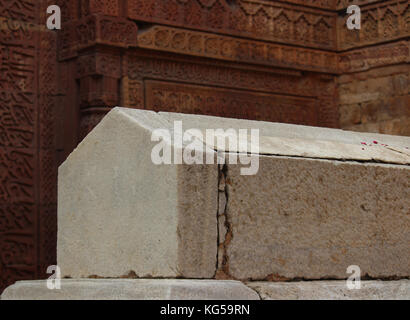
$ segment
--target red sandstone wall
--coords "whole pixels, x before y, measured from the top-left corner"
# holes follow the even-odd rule
[[[279,2],[255,0],[250,1],[202,0],[183,1],[171,0],[133,0],[126,2],[111,0],[99,1],[89,0],[76,5],[76,1],[60,1],[65,16],[63,27],[59,34],[59,62],[64,75],[72,72],[61,92],[66,96],[65,109],[77,104],[79,113],[71,112],[64,126],[64,140],[72,146],[88,132],[112,106],[121,105],[128,107],[196,113],[323,126],[338,127],[338,121],[335,86],[338,62],[336,53],[336,13],[330,9],[335,7],[334,1],[304,1],[296,0]],[[79,128],[69,129],[79,115]]]
[[[410,136],[410,64],[379,68],[364,72],[341,76],[339,80],[340,111],[340,124],[342,128],[355,131],[374,132],[397,135],[405,135]]]
[[[338,22],[339,42],[339,50],[346,50],[340,56],[341,60],[340,67],[343,74],[338,79],[339,110],[341,127],[348,130],[374,132],[389,134],[410,136],[410,43],[409,39],[410,31],[410,1],[362,1],[362,30],[353,32],[344,27],[345,20],[341,17]]]
[[[57,92],[56,80],[57,76],[56,34],[45,30],[45,17],[47,1],[33,0],[15,1],[0,1],[0,290],[19,279],[31,279],[44,276],[47,265],[55,264],[56,220],[56,174],[55,117],[55,100]]]

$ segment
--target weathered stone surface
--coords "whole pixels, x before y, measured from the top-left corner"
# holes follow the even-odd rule
[[[410,135],[410,115],[403,115],[408,109],[405,98],[410,92],[409,1],[351,0],[290,0],[272,1],[250,0],[91,0],[85,1],[1,0],[0,4],[1,20],[0,55],[1,84],[0,137],[1,155],[0,214],[5,220],[6,228],[0,228],[1,266],[0,291],[11,282],[25,278],[42,278],[48,265],[56,263],[56,215],[57,167],[112,106],[120,104],[134,108],[190,112],[334,127],[338,126],[338,96],[345,101],[350,99],[342,94],[354,94],[353,98],[361,100],[359,90],[367,96],[379,92],[380,109],[371,111],[372,115],[363,115],[363,123],[359,123],[357,107],[341,108],[341,126],[353,130]],[[346,7],[354,2],[362,7],[363,27],[359,32],[346,29]],[[51,3],[62,6],[62,32],[54,32],[45,28],[47,8]],[[342,92],[335,87],[338,73],[343,84],[357,78],[362,81],[349,84],[356,92]],[[13,254],[16,246],[30,248],[18,255]],[[153,86],[152,79],[163,84]],[[28,224],[20,223],[22,215]]]
[[[340,76],[338,83],[340,124],[341,128],[349,130],[385,133],[397,135],[410,136],[410,128],[409,124],[410,118],[410,66],[408,62],[407,64],[392,66],[383,66],[379,68],[360,73],[356,73],[350,76]],[[407,52],[407,60],[409,55]]]
[[[198,128],[204,131],[211,128],[260,129],[260,151],[259,172],[254,176],[240,176],[241,165],[225,165],[227,203],[226,212],[219,211],[219,225],[225,226],[225,230],[219,233],[225,252],[218,265],[228,276],[241,279],[347,278],[346,270],[349,265],[360,265],[363,273],[373,277],[410,276],[410,258],[407,253],[410,248],[410,220],[408,214],[410,207],[410,161],[410,138],[294,125],[168,113],[159,113],[170,121],[182,120],[185,128]],[[228,151],[213,145],[210,147],[223,151]]]
[[[229,273],[233,278],[260,280],[268,278],[289,279],[299,278],[308,279],[342,279],[347,277],[346,270],[349,265],[358,265],[363,273],[375,278],[398,276],[405,277],[410,276],[410,257],[408,253],[410,248],[410,168],[406,166],[348,162],[268,156],[261,156],[259,163],[260,167],[257,176],[241,176],[239,165],[227,165],[226,175],[228,200],[226,216],[232,230],[226,253]]]
[[[410,273],[409,245],[410,241],[410,166],[410,154],[407,148],[410,144],[410,138],[281,124],[116,108],[92,131],[60,168],[59,206],[58,262],[65,277],[118,277],[133,273],[139,276],[201,278],[211,278],[216,275],[244,280],[347,278],[346,269],[349,265],[358,265],[364,274],[377,278],[394,277],[408,277]],[[259,160],[259,172],[253,176],[240,176],[241,165],[154,165],[150,157],[152,148],[151,133],[156,128],[173,130],[174,120],[182,120],[183,129],[260,129],[261,155],[255,155]],[[209,144],[205,151],[215,157],[214,147],[220,154],[226,151]]]
[[[247,120],[187,114],[162,112],[158,112],[163,118],[171,122],[177,120],[183,121],[184,128],[197,128],[205,132],[206,129],[228,128],[239,129],[254,129],[256,128],[260,130],[260,136],[269,137],[308,140],[310,142],[313,140],[327,141],[350,145],[358,145],[363,146],[362,143],[363,142],[369,145],[376,141],[380,144],[385,144],[396,147],[405,148],[410,148],[410,138],[403,136],[395,136],[384,134],[348,131],[337,129],[299,125],[261,121]],[[305,148],[306,153],[311,148]],[[349,153],[349,150],[344,151]]]
[[[156,128],[169,128],[168,124],[157,113],[118,108],[112,111],[86,138],[59,169],[58,226],[58,242],[57,259],[63,275],[78,278],[94,275],[102,277],[118,277],[132,273],[138,276],[168,277],[210,278],[214,275],[217,255],[217,224],[218,170],[217,165],[199,166],[171,165],[154,165],[151,159],[151,151],[156,142],[151,142],[151,132]]]
[[[20,281],[9,287],[5,290],[1,297],[2,300],[259,300],[259,297],[255,291],[247,287],[242,283],[237,281],[205,280],[182,280],[160,279],[84,279],[76,280],[64,279],[61,283],[61,290],[51,290],[47,288],[47,284],[45,280],[33,281]]]
[[[346,281],[318,281],[281,283],[267,282],[250,282],[246,285],[257,291],[263,300],[354,300],[410,300],[410,280],[401,280],[399,281],[361,281],[361,289],[357,289],[349,290],[346,285]]]

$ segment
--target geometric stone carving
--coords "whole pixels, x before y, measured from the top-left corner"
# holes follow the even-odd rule
[[[0,290],[17,279],[43,278],[48,265],[55,263],[56,210],[56,167],[112,106],[120,104],[135,108],[150,109],[153,95],[165,93],[160,110],[168,110],[170,88],[178,89],[178,97],[188,97],[187,104],[171,110],[178,112],[200,112],[211,106],[212,115],[325,126],[338,127],[337,91],[341,94],[342,110],[348,111],[353,122],[343,121],[346,128],[408,135],[408,118],[405,112],[408,100],[406,68],[399,69],[409,60],[410,7],[408,0],[388,1],[358,0],[354,2],[362,7],[362,30],[351,31],[346,28],[346,8],[352,0],[289,0],[278,2],[255,0],[191,0],[131,0],[126,2],[109,0],[73,1],[55,1],[62,9],[63,28],[58,32],[45,31],[48,1],[16,0],[0,2],[0,22],[2,29],[0,40],[0,98],[2,106],[0,125],[0,161],[6,169],[0,188],[0,220],[4,222],[0,232],[0,246],[4,253],[0,259]],[[356,73],[371,69],[372,73],[362,73],[357,80],[369,78],[369,84],[379,82],[374,73],[391,71],[393,86],[386,96],[361,105],[345,105],[344,94],[335,81],[341,73],[354,73],[352,88],[364,88],[363,83],[356,84]],[[210,95],[218,92],[216,104]],[[399,74],[388,66],[396,64]],[[206,97],[206,104],[197,103]],[[241,111],[235,109],[239,104]]]
[[[289,46],[276,45],[260,41],[240,40],[234,37],[222,36],[217,36],[213,34],[160,26],[154,26],[138,36],[138,47],[161,51],[165,51],[230,61],[247,62],[265,65],[280,66],[284,66],[292,68],[320,71],[328,73],[337,73],[337,55],[331,52],[315,50],[308,50],[304,48],[293,48]]]
[[[244,300],[351,300],[409,300],[410,280],[390,281],[361,281],[361,290],[349,290],[346,285],[346,281],[312,281],[290,282],[250,282],[242,283],[237,281],[209,280],[152,279],[63,279],[61,283],[61,290],[49,290],[45,281],[20,281],[6,289],[0,298],[4,300],[114,300]]]

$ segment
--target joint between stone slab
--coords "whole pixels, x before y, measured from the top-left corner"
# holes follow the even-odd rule
[[[233,280],[237,280],[229,274],[229,258],[227,252],[227,248],[233,236],[232,232],[232,228],[227,211],[229,196],[227,184],[229,183],[227,176],[228,168],[229,167],[225,164],[219,165],[218,194],[218,212],[217,216],[218,232],[217,255],[217,264],[216,268],[215,279],[224,280],[229,279]],[[221,226],[224,230],[223,236],[221,233]]]
[[[220,206],[222,199],[220,198],[224,196],[222,195],[221,194],[221,186],[222,174],[221,167],[222,166],[218,165],[218,182],[217,189],[218,193],[217,204],[216,216],[217,236],[217,248],[216,253],[215,272],[213,278],[217,278],[216,277],[218,271],[219,261],[219,251],[220,237],[221,237],[219,228],[219,224]]]
[[[382,159],[360,159],[340,158],[324,157],[320,157],[296,155],[288,155],[269,153],[262,153],[262,152],[258,154],[259,156],[272,157],[282,158],[299,159],[313,160],[326,161],[330,161],[340,163],[363,164],[374,164],[391,165],[407,167],[410,166],[410,163],[404,163],[390,161],[386,161]],[[407,154],[390,148],[393,151],[395,151],[400,154],[403,154],[407,156]]]
[[[259,298],[260,300],[264,300],[260,292],[254,288],[248,285],[248,282],[241,281],[243,285],[244,285],[248,288],[255,292]]]
[[[309,283],[307,282],[328,281],[346,281],[348,278],[339,277],[332,275],[325,276],[316,278],[309,278],[301,276],[296,276],[289,278],[282,276],[279,274],[276,273],[268,275],[267,277],[243,279],[239,280],[245,283],[260,282],[266,282],[291,283],[300,282],[298,283],[304,282]],[[410,280],[410,276],[375,276],[377,277],[372,276],[367,273],[363,274],[365,275],[361,275],[361,281],[391,281]]]

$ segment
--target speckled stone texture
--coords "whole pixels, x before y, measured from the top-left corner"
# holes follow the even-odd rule
[[[390,281],[362,281],[360,289],[349,290],[346,285],[346,281],[312,281],[290,282],[250,282],[244,283],[237,281],[225,280],[188,280],[166,279],[62,279],[60,290],[51,290],[47,288],[46,280],[28,281],[19,281],[5,290],[1,296],[1,300],[260,300],[369,300],[410,300],[410,280]]]
[[[75,278],[95,276],[106,277],[209,278],[251,280],[343,279],[347,277],[346,268],[357,264],[366,278],[396,279],[410,276],[410,151],[410,138],[349,132],[331,129],[262,122],[115,108],[84,140],[59,169],[58,222],[58,263],[64,276]],[[151,159],[151,150],[158,143],[150,141],[154,129],[165,129],[173,132],[175,120],[182,121],[183,130],[197,128],[204,133],[206,129],[260,129],[261,154],[253,155],[259,159],[259,170],[255,176],[240,175],[242,166],[232,164],[220,165],[154,165]],[[204,144],[204,152],[212,157],[228,151],[198,138],[197,142]],[[184,150],[185,145],[179,146],[170,141],[172,150]]]
[[[313,159],[261,156],[259,173],[253,176],[241,176],[239,165],[227,165],[225,171],[227,203],[225,215],[227,220],[229,233],[225,241],[225,272],[236,279],[271,280],[300,279],[342,279],[347,277],[346,269],[350,265],[358,265],[361,269],[362,274],[375,278],[404,277],[410,276],[410,170],[408,166],[335,161]]]
[[[160,279],[65,279],[61,281],[61,290],[48,290],[46,280],[30,281],[19,281],[5,290],[1,297],[2,300],[259,300],[258,294],[253,290],[247,287],[243,283],[236,281],[192,280]]]
[[[85,278],[90,276],[107,277],[119,277],[131,275],[141,277],[157,277],[212,278],[215,272],[217,249],[217,223],[216,219],[217,199],[218,165],[196,166],[174,165],[155,165],[151,159],[151,151],[156,142],[151,142],[151,135],[154,129],[170,127],[156,113],[152,112],[116,108],[90,133],[59,168],[58,201],[58,237],[57,262],[61,269],[62,275],[74,278]]]
[[[410,280],[401,280],[399,281],[361,281],[361,288],[349,290],[346,285],[346,281],[310,281],[283,283],[261,282],[248,282],[247,286],[257,291],[262,300],[410,300]]]

